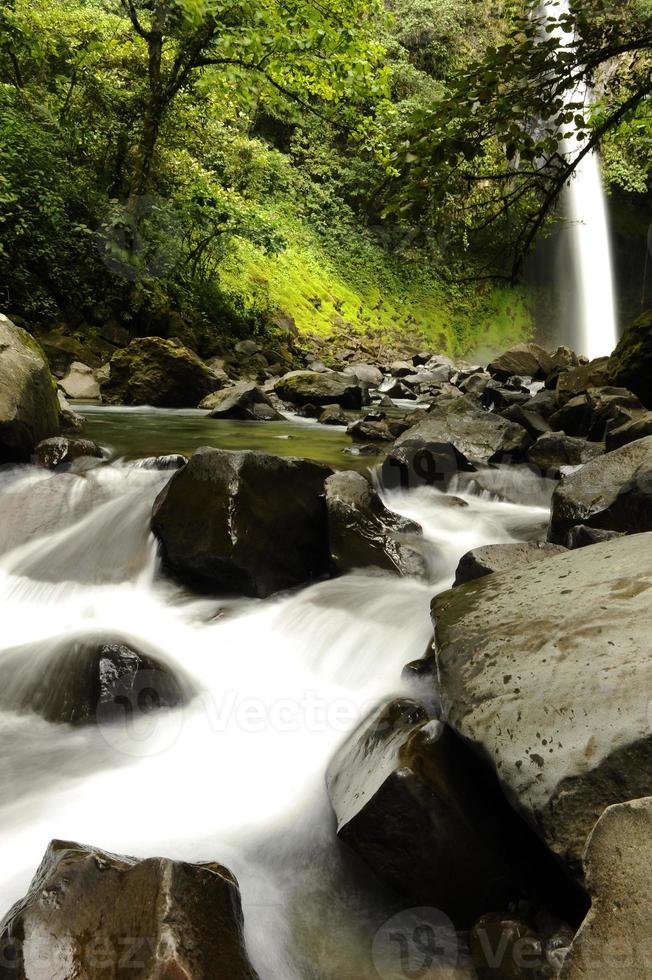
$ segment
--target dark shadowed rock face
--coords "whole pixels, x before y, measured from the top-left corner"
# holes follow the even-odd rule
[[[652,310],[647,310],[625,331],[608,363],[608,379],[611,384],[626,387],[637,395],[648,408],[652,409]]]
[[[601,443],[593,443],[583,438],[567,435],[563,432],[549,432],[541,435],[533,445],[527,450],[527,461],[538,469],[542,476],[555,478],[559,476],[562,468],[581,465],[603,454],[604,448]]]
[[[156,657],[111,639],[86,638],[55,642],[47,641],[6,652],[3,656],[3,681],[0,704],[9,710],[30,710],[55,723],[88,724],[98,720],[102,723],[124,720],[125,706],[130,706],[139,715],[153,710],[176,707],[187,702],[192,697],[192,688],[185,678],[178,677]],[[33,667],[28,673],[23,670],[27,657]]]
[[[390,490],[400,489],[406,490],[421,486],[433,486],[440,490],[446,490],[455,477],[461,472],[474,472],[475,468],[464,455],[457,450],[450,442],[426,442],[416,439],[403,441],[394,446],[383,462],[381,470],[381,480],[384,487]]]
[[[179,579],[191,585],[212,591],[258,596],[293,587],[325,574],[330,566],[324,484],[331,471],[328,467],[302,459],[277,457],[257,452],[232,452],[203,447],[195,453],[186,467],[175,474],[154,503],[152,529],[160,542],[165,566]]]
[[[126,349],[117,351],[111,359],[109,380],[101,387],[104,400],[112,404],[141,405],[152,405],[162,407],[196,407],[203,398],[215,390],[218,385],[214,374],[195,353],[174,340],[169,340],[158,337],[134,338]]]
[[[572,368],[559,374],[556,384],[556,393],[558,404],[561,406],[571,399],[579,395],[584,394],[591,388],[600,387],[608,384],[608,358],[604,357],[595,359],[589,363]]]
[[[14,325],[8,318],[0,314],[0,462],[27,462],[37,443],[46,438],[58,434],[60,427],[59,406],[53,381],[47,361],[41,347],[28,332]]]
[[[531,377],[535,379],[545,379],[554,367],[551,355],[542,347],[534,343],[524,343],[516,345],[496,358],[487,368],[490,373],[501,380],[505,380],[514,375]]]
[[[323,373],[307,371],[295,371],[287,374],[278,380],[274,387],[276,394],[285,401],[298,406],[310,404],[320,405],[337,404],[343,408],[354,409],[361,408],[363,401],[363,394],[356,376],[336,373]]]
[[[652,718],[649,701],[652,679],[650,636],[652,628],[652,533],[628,536],[537,562],[531,566],[470,582],[434,598],[435,641],[443,709],[450,725],[492,762],[508,796],[552,850],[581,878],[581,856],[590,830],[607,805],[652,793]]]
[[[407,575],[425,575],[425,563],[418,549],[418,537],[421,533],[420,526],[388,510],[364,476],[352,471],[340,471],[327,478],[325,486],[331,556],[338,572],[370,567]]]
[[[459,585],[495,572],[510,571],[521,566],[525,566],[554,555],[566,553],[567,549],[561,546],[547,543],[529,542],[516,542],[503,544],[489,545],[474,549],[463,555],[457,567],[454,585]]]
[[[103,454],[101,448],[95,443],[89,440],[62,436],[56,436],[40,442],[34,450],[33,461],[38,465],[50,469],[55,469],[62,465],[70,463],[76,459],[83,457],[102,458]]]
[[[430,720],[420,703],[405,699],[385,705],[346,742],[332,761],[327,774],[328,792],[338,821],[338,836],[354,849],[376,873],[415,903],[431,904],[462,921],[490,908],[500,907],[500,901],[514,890],[514,873],[508,859],[509,848],[504,836],[507,827],[502,818],[509,809],[472,755],[443,722]]]
[[[553,494],[549,540],[565,545],[568,532],[573,526],[584,524],[600,529],[633,533],[652,529],[652,435],[628,444],[587,463],[575,472],[563,479]]]
[[[269,397],[255,383],[243,381],[213,393],[202,400],[198,407],[209,410],[211,418],[220,419],[246,420],[257,421],[276,421],[283,420],[283,416],[277,411]]]
[[[613,427],[607,432],[605,442],[607,451],[611,451],[629,443],[646,437],[652,435],[652,412],[648,412],[624,423],[617,427]]]
[[[52,840],[24,898],[13,907],[0,926],[3,957],[0,973],[1,980],[21,980],[78,978],[86,980],[184,980],[206,978],[213,980],[258,980],[245,951],[241,903],[237,881],[227,869],[216,863],[192,864],[161,858],[139,860],[71,842]]]

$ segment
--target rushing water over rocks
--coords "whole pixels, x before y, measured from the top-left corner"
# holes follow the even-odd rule
[[[110,639],[142,651],[185,681],[194,695],[183,708],[143,714],[136,699],[122,720],[86,726],[56,725],[4,705],[0,719],[5,748],[0,775],[0,859],[4,872],[0,900],[5,909],[22,894],[50,838],[78,840],[124,854],[225,862],[240,879],[250,957],[263,980],[360,980],[377,976],[371,957],[372,938],[396,910],[395,899],[365,885],[368,873],[337,843],[324,785],[324,771],[340,743],[381,700],[408,691],[400,673],[406,663],[422,656],[433,633],[428,612],[432,595],[450,585],[461,554],[479,545],[544,537],[551,487],[527,471],[498,469],[460,476],[447,495],[430,488],[384,494],[387,507],[422,524],[431,581],[359,572],[265,600],[197,598],[160,576],[155,543],[148,529],[152,502],[171,474],[124,462],[94,465],[53,474],[27,466],[0,469],[0,599],[3,609],[0,668],[11,660],[13,680],[28,682],[49,657],[57,657],[64,641]],[[171,417],[151,412],[147,421],[156,434],[144,452],[181,451],[189,445],[165,427]],[[314,455],[323,459],[323,441],[337,438],[306,425],[304,454],[314,432]]]

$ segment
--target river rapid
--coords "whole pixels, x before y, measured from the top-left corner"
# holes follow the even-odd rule
[[[373,466],[373,461],[344,455],[345,433],[295,419],[284,423],[218,423],[198,413],[93,408],[85,433],[107,449],[109,461],[59,474],[25,465],[0,467],[0,730],[4,746],[0,771],[0,900],[3,912],[24,893],[50,839],[59,837],[141,857],[160,855],[192,861],[217,860],[231,868],[240,882],[250,957],[263,980],[364,980],[379,976],[371,954],[374,934],[397,909],[395,896],[389,895],[337,840],[323,780],[328,763],[341,742],[381,700],[410,692],[400,676],[405,663],[423,656],[432,635],[428,608],[433,594],[450,586],[459,557],[474,546],[540,537],[547,522],[551,487],[524,469],[494,469],[480,481],[472,474],[451,490],[458,502],[430,487],[383,495],[386,506],[422,524],[430,581],[359,572],[265,600],[196,597],[162,577],[148,519],[153,501],[171,474],[144,468],[138,457],[191,450],[206,444],[312,457],[339,466]],[[21,692],[65,642],[96,635],[117,639],[154,655],[185,680],[195,695],[185,707],[88,727],[50,724],[32,713],[16,710]]]

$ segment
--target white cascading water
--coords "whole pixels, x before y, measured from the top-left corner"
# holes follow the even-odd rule
[[[56,725],[7,704],[5,687],[0,710],[3,751],[0,766],[0,915],[24,892],[50,839],[58,836],[142,857],[160,854],[184,860],[218,860],[232,868],[241,884],[249,951],[262,980],[371,980],[378,977],[370,958],[371,938],[390,912],[377,887],[362,888],[337,842],[324,784],[324,772],[339,743],[379,701],[407,691],[400,678],[403,664],[423,655],[431,634],[428,605],[434,593],[448,586],[460,555],[474,546],[540,536],[547,520],[550,487],[527,472],[492,470],[484,487],[473,474],[459,487],[456,505],[436,490],[426,488],[387,496],[387,505],[421,522],[433,576],[431,582],[357,573],[265,601],[195,598],[159,576],[155,545],[148,528],[152,500],[170,475],[115,463],[76,474],[52,474],[29,467],[0,468],[0,670],[13,671],[11,691],[38,675],[44,658],[63,641],[99,633],[145,649],[190,681],[197,694],[185,708],[148,714],[141,727]],[[458,970],[440,977],[466,977]]]
[[[568,340],[570,346],[591,359],[611,354],[617,343],[617,330],[612,259],[608,216],[599,157],[596,151],[592,151],[583,157],[563,195],[564,210],[570,226],[566,233],[570,239],[571,270],[564,270],[564,275],[571,275],[570,292],[573,298],[573,320],[572,336]],[[573,130],[573,135],[562,141],[561,152],[570,159],[581,152],[583,144],[575,134],[580,131],[574,122],[564,127]],[[570,11],[569,0],[547,1],[543,8],[554,20]],[[565,104],[573,102],[590,103],[592,95],[582,83],[565,95]],[[573,44],[573,37],[558,27],[552,32],[560,46]]]

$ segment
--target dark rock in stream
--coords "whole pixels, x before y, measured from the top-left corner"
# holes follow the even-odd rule
[[[31,710],[54,723],[87,724],[98,721],[104,724],[113,720],[124,721],[125,709],[141,713],[164,708],[174,708],[187,702],[192,695],[191,686],[185,678],[180,678],[155,657],[116,641],[89,638],[74,640],[45,641],[3,653],[3,683],[0,693],[0,705],[11,710]]]
[[[463,555],[457,567],[454,585],[457,586],[493,573],[513,570],[555,555],[567,553],[567,549],[560,545],[537,542],[515,542],[483,546],[472,550]]]
[[[421,533],[420,526],[388,510],[364,476],[352,471],[340,471],[329,477],[325,484],[331,556],[338,573],[371,567],[406,575],[424,575],[426,570],[424,559],[418,549],[418,537]]]
[[[445,490],[460,472],[475,472],[475,467],[449,442],[434,442],[426,443],[420,440],[407,440],[396,444],[383,462],[381,470],[382,485],[389,490],[401,489],[405,490],[421,486],[432,486],[440,490]]]
[[[234,452],[203,447],[196,451],[186,467],[176,473],[155,501],[152,516],[152,529],[160,542],[165,567],[183,582],[204,590],[261,597],[302,584],[326,574],[330,567],[327,517],[323,485],[332,472],[328,467],[304,459],[276,457],[265,453],[248,451]]]
[[[154,457],[147,457],[136,461],[135,466],[142,469],[160,471],[170,471],[179,469],[186,465],[189,458],[181,454],[170,454]]]
[[[360,409],[363,403],[363,393],[356,376],[336,373],[324,373],[305,371],[294,371],[285,375],[275,383],[274,390],[279,397],[285,401],[298,406],[310,404],[323,405],[336,404],[348,409]]]
[[[605,442],[607,451],[611,451],[629,443],[646,437],[652,434],[652,412],[647,412],[623,423],[619,427],[611,426],[607,432]]]
[[[147,405],[163,407],[194,408],[206,396],[220,387],[220,383],[213,372],[194,352],[175,340],[152,336],[134,338],[126,348],[115,352],[111,360],[109,378],[102,386],[102,398],[110,404]]]
[[[349,425],[350,419],[338,405],[329,405],[319,414],[319,422],[324,425],[345,426]]]
[[[40,442],[35,448],[32,460],[36,465],[49,469],[53,469],[83,457],[102,459],[103,455],[101,448],[91,440],[61,436],[56,436]]]
[[[581,437],[570,436],[560,431],[543,433],[527,451],[527,460],[530,465],[536,468],[542,476],[547,477],[558,478],[564,467],[574,467],[588,462],[604,453],[604,446],[600,443],[592,443]]]
[[[75,977],[85,980],[115,980],[130,976],[137,980],[258,980],[247,956],[244,939],[244,923],[238,885],[232,873],[217,863],[193,864],[157,857],[140,860],[76,843],[56,840],[51,842],[24,898],[17,902],[0,924],[2,951],[0,980],[31,980]]]
[[[227,388],[214,392],[201,401],[199,408],[209,410],[209,417],[216,419],[248,420],[255,421],[283,421],[284,417],[278,412],[270,398],[255,383],[243,381],[234,384]]]

